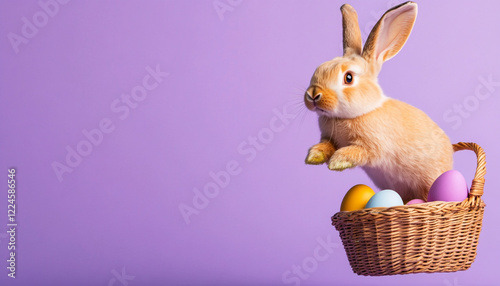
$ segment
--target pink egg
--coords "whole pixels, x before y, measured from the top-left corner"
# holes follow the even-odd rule
[[[461,173],[455,170],[451,170],[444,173],[437,178],[431,187],[428,194],[428,201],[445,201],[447,202],[462,201],[466,199],[468,195],[468,188],[465,179]]]
[[[412,199],[414,200],[410,200],[406,205],[419,204],[424,203],[426,202],[420,199]]]

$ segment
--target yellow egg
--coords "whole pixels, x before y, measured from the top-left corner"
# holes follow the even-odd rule
[[[352,211],[364,209],[365,206],[370,199],[375,193],[371,188],[363,184],[359,184],[352,187],[346,194],[343,199],[341,206],[341,211]]]

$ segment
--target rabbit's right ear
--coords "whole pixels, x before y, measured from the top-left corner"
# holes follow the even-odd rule
[[[362,47],[362,41],[360,29],[359,27],[357,14],[354,8],[348,4],[341,5],[342,20],[343,28],[343,42],[344,56],[355,54],[361,55]]]
[[[380,69],[383,62],[388,60],[397,54],[402,48],[410,34],[414,24],[417,14],[417,4],[410,1],[401,4],[387,11],[376,24],[372,30],[365,44],[362,56],[369,62],[373,64]]]

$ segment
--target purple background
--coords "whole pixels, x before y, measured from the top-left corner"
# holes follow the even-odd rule
[[[30,19],[41,9],[37,1],[0,1],[0,113],[4,122],[0,126],[0,173],[6,179],[9,166],[17,169],[18,250],[17,279],[6,277],[7,240],[4,233],[0,237],[1,285],[283,285],[282,274],[312,257],[320,239],[341,242],[329,219],[338,209],[344,193],[358,182],[373,185],[360,168],[339,173],[329,171],[325,166],[306,166],[303,162],[308,148],[319,138],[316,115],[302,108],[301,97],[315,68],[321,63],[341,54],[340,1],[232,1],[235,6],[220,19],[211,1],[74,1],[59,6],[59,12],[15,53],[7,35],[11,32],[21,35],[23,17]],[[499,197],[499,86],[493,87],[488,99],[475,99],[481,77],[500,81],[498,48],[500,31],[499,2],[492,1],[419,1],[419,15],[411,36],[400,54],[384,65],[379,81],[386,94],[422,109],[445,130],[453,142],[476,141],[487,151],[488,171],[484,199],[487,205],[476,261],[468,271],[444,274],[423,274],[388,277],[361,277],[352,273],[343,248],[336,248],[300,285],[497,285]],[[66,146],[74,148],[85,138],[81,131],[97,128],[102,118],[112,119],[115,129],[70,173],[65,173],[60,182],[51,166],[54,161],[65,163]],[[237,161],[240,172],[187,224],[179,211],[179,204],[193,205],[194,188],[201,189],[213,180],[208,173],[224,170],[228,161]],[[123,120],[110,107],[113,101],[139,84],[147,73],[146,67],[157,67],[170,74]],[[364,40],[376,19],[396,1],[350,1],[357,10]],[[289,113],[298,114],[284,129],[268,138],[270,122],[286,104]],[[455,155],[455,166],[471,182],[476,160],[470,151]],[[268,140],[253,158],[237,150],[241,143],[248,150],[250,137],[260,134]],[[5,230],[7,198],[4,185],[0,210]],[[452,111],[455,104],[468,105],[467,115],[458,115]],[[120,282],[114,273],[123,270],[135,279]]]

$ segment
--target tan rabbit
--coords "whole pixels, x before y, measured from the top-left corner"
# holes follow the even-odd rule
[[[406,2],[387,11],[376,24],[372,30],[363,49],[356,11],[348,4],[342,5],[344,55],[324,63],[316,69],[304,97],[305,104],[308,109],[318,114],[321,133],[321,142],[310,148],[306,160],[306,164],[317,164],[328,163],[328,169],[340,171],[360,165],[379,189],[392,189],[399,193],[405,202],[415,198],[426,200],[429,189],[436,178],[444,172],[453,168],[453,149],[449,139],[442,129],[420,110],[406,103],[387,97],[378,84],[377,76],[384,62],[396,55],[402,48],[410,34],[417,14],[417,3]]]

